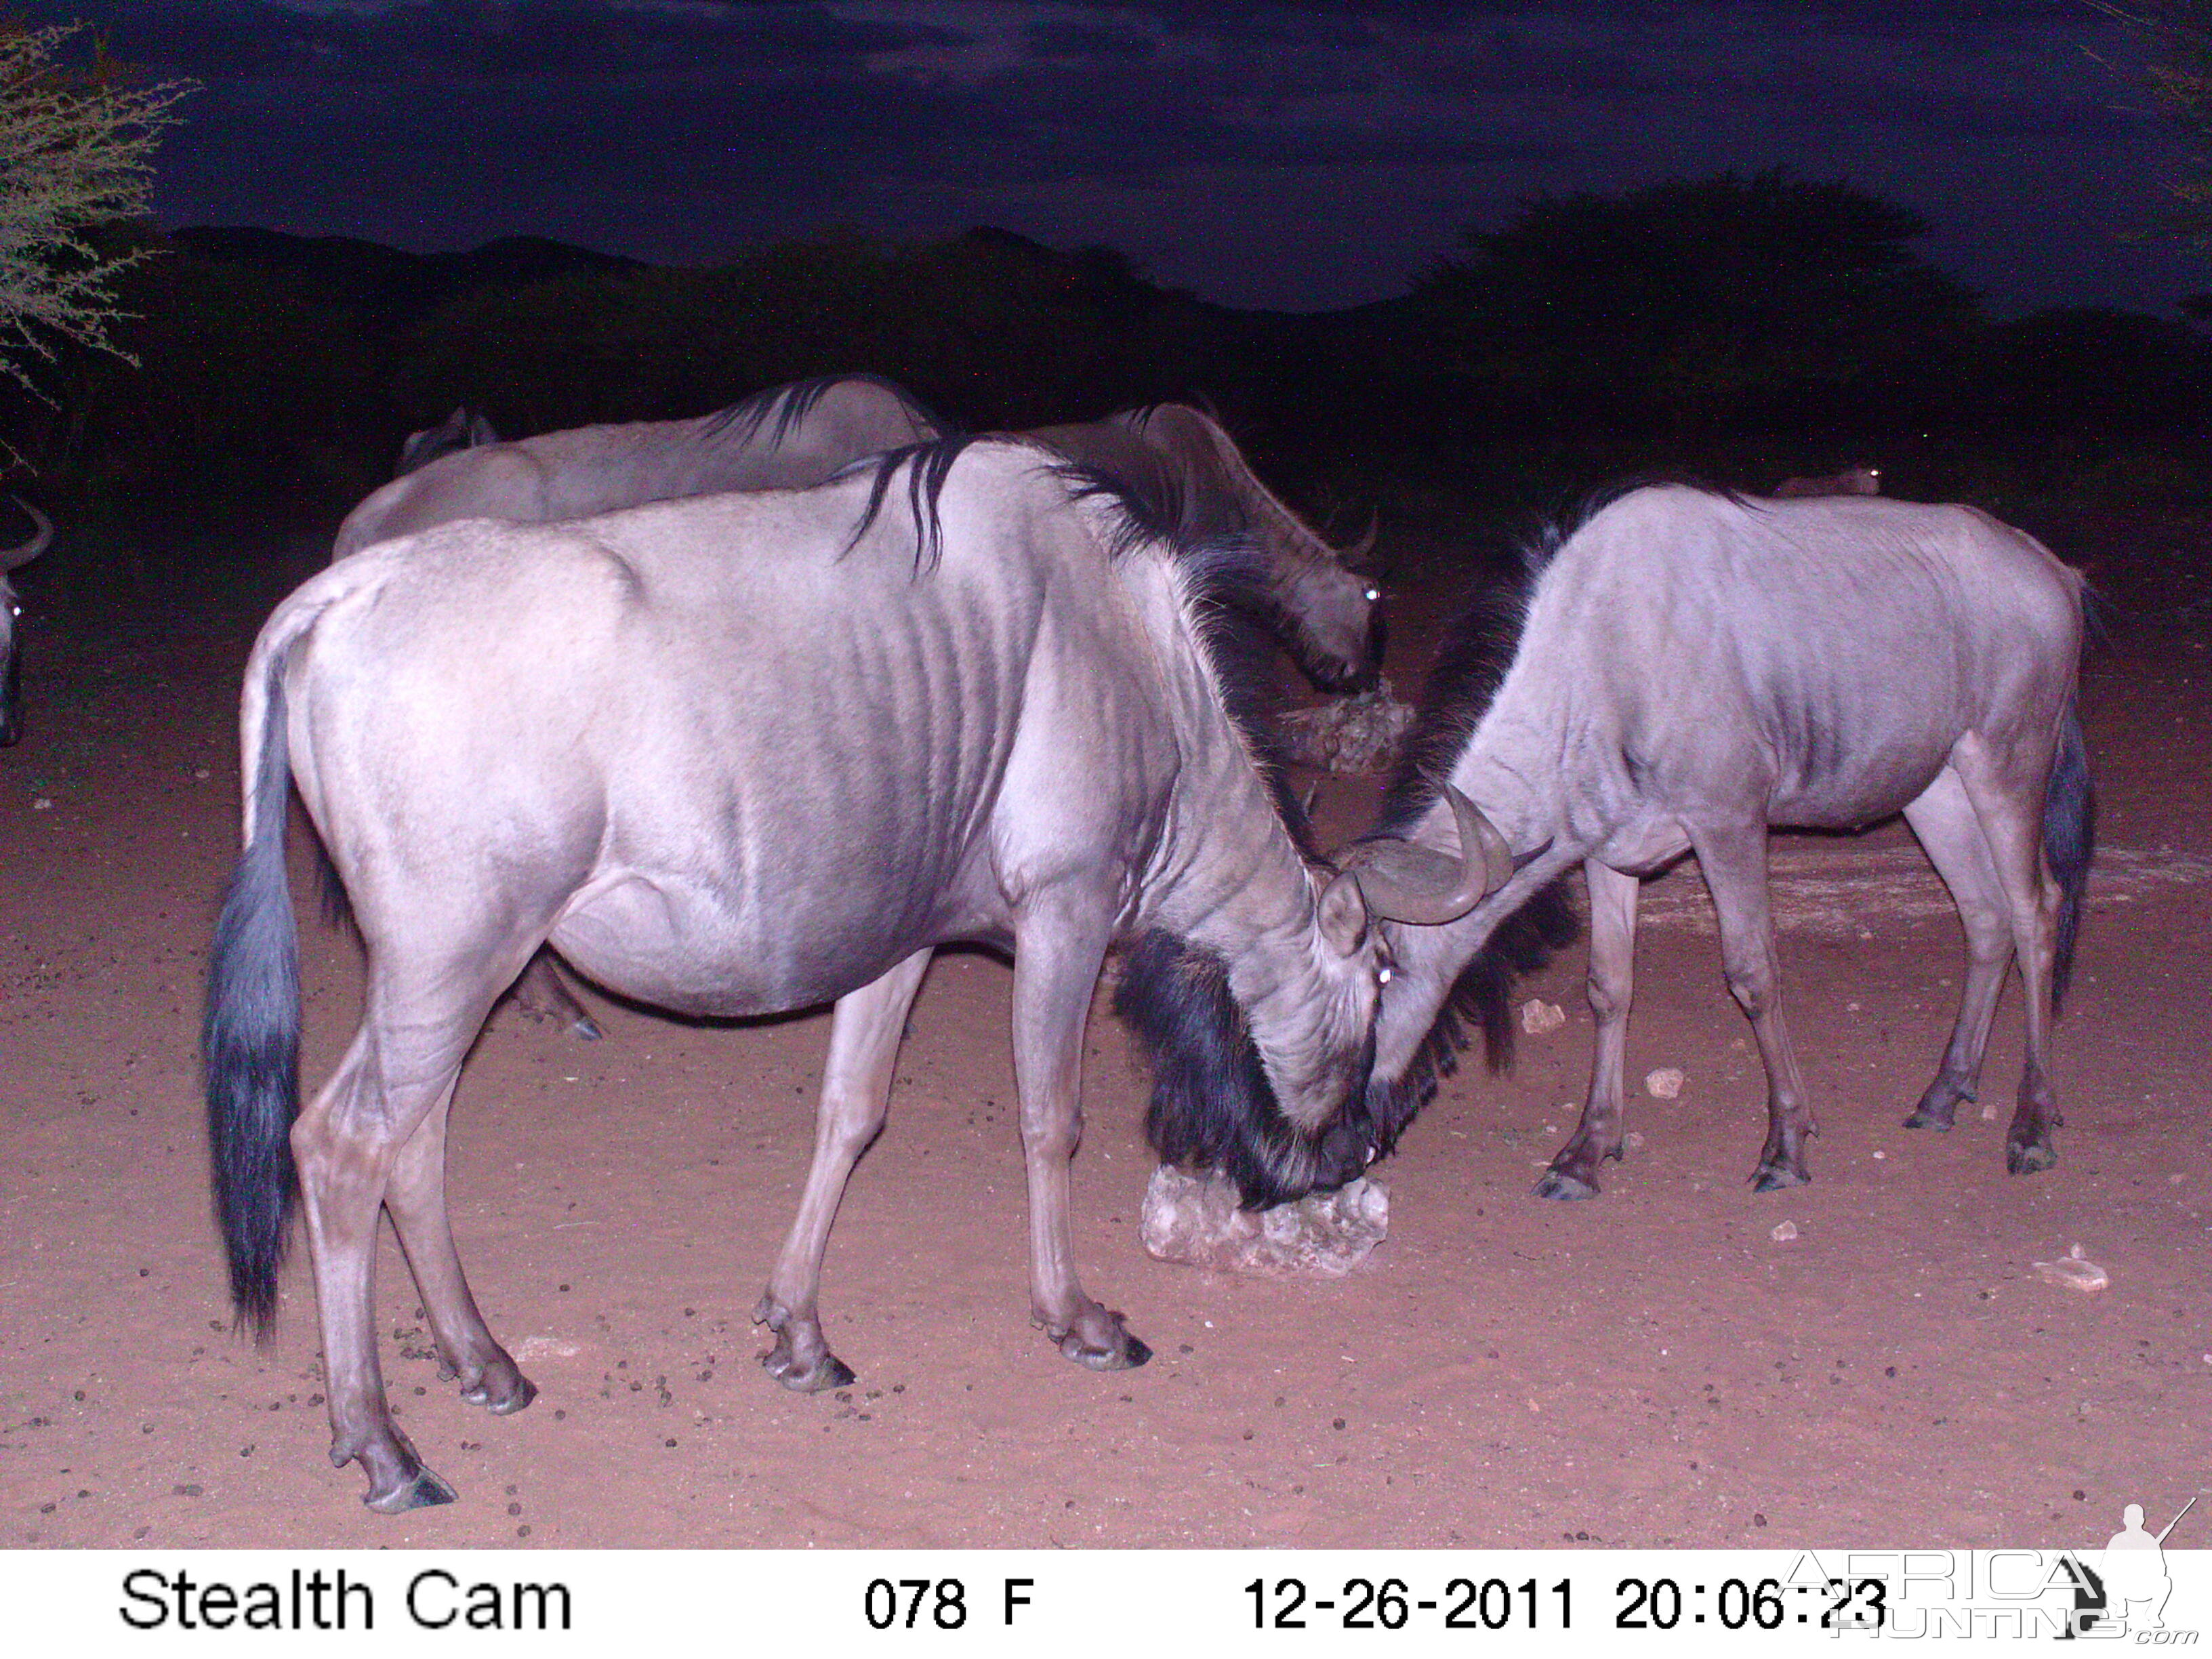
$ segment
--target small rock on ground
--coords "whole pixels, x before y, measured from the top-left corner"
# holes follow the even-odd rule
[[[1652,1098],[1674,1099],[1680,1096],[1686,1079],[1684,1073],[1680,1068],[1666,1067],[1653,1070],[1647,1073],[1644,1083],[1647,1092]]]

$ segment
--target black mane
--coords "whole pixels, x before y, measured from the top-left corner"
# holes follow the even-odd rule
[[[1124,953],[1112,1009],[1131,1029],[1149,1060],[1155,1080],[1146,1118],[1146,1139],[1165,1164],[1200,1172],[1219,1170],[1237,1182],[1243,1208],[1257,1209],[1296,1200],[1319,1185],[1340,1185],[1363,1168],[1367,1135],[1364,1121],[1335,1125],[1317,1145],[1304,1138],[1281,1111],[1243,1011],[1230,990],[1226,963],[1218,954],[1154,929]]]
[[[1480,587],[1449,629],[1429,675],[1412,735],[1387,787],[1378,834],[1407,835],[1440,797],[1440,786],[1490,707],[1519,648],[1536,580],[1571,532],[1617,495],[1591,498],[1569,522],[1547,525],[1522,545],[1514,570]],[[1442,1077],[1454,1073],[1473,1026],[1481,1032],[1487,1066],[1493,1073],[1510,1070],[1513,1057],[1512,991],[1517,980],[1546,966],[1554,952],[1574,941],[1580,928],[1564,876],[1540,890],[1516,911],[1501,919],[1479,952],[1462,969],[1403,1074],[1392,1081],[1372,1080],[1367,1103],[1379,1149],[1388,1152],[1404,1127],[1433,1097]]]
[[[751,442],[774,418],[769,441],[779,447],[829,392],[841,386],[856,383],[870,384],[890,394],[921,423],[949,436],[961,429],[942,419],[904,388],[882,376],[866,372],[820,376],[768,388],[735,402],[708,417],[705,431],[708,437],[718,437],[733,427],[743,426],[740,441]]]

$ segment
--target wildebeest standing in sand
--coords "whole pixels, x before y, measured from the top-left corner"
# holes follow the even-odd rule
[[[1477,957],[1494,931],[1578,861],[1589,878],[1595,1054],[1587,1108],[1537,1189],[1555,1199],[1594,1195],[1601,1163],[1622,1152],[1625,1049],[1639,878],[1693,850],[1717,912],[1727,983],[1752,1022],[1768,1079],[1769,1133],[1753,1178],[1762,1191],[1802,1182],[1814,1120],[1784,1022],[1767,887],[1767,826],[1855,830],[1902,811],[1959,905],[1969,949],[1960,1012],[1937,1073],[1907,1122],[1948,1128],[1960,1101],[1974,1099],[1990,1024],[2010,962],[2020,961],[2027,998],[2027,1054],[2006,1148],[2014,1174],[2050,1167],[2059,1118],[2047,1072],[2048,1028],[2069,975],[2092,842],[2094,800],[2075,703],[2082,633],[2082,580],[2029,537],[1971,508],[1844,498],[1759,503],[1680,486],[1640,489],[1606,504],[1534,563],[1527,592],[1466,621],[1438,673],[1383,821],[1392,832],[1428,841],[1446,833],[1431,778],[1449,778],[1492,818],[1524,866],[1505,887],[1451,927],[1406,932],[1380,1019],[1370,1108],[1385,1146],[1426,1099],[1458,1039],[1455,981],[1464,970],[1486,971],[1493,1005],[1498,953]]]
[[[238,1309],[258,1328],[271,1318],[296,1165],[315,1268],[336,1463],[362,1463],[370,1506],[392,1512],[452,1497],[391,1420],[381,1385],[369,1279],[380,1206],[392,1213],[443,1361],[471,1401],[510,1413],[534,1392],[477,1311],[454,1249],[442,1187],[447,1111],[460,1064],[494,1000],[544,942],[621,994],[690,1015],[750,1015],[836,1001],[809,1182],[756,1317],[776,1334],[767,1366],[791,1389],[830,1389],[853,1378],[825,1343],[817,1298],[822,1255],[845,1178],[880,1126],[902,1024],[934,945],[980,939],[1014,952],[1013,1042],[1029,1188],[1032,1310],[1066,1356],[1099,1369],[1141,1364],[1149,1352],[1078,1282],[1067,1206],[1084,1023],[1106,950],[1161,936],[1224,974],[1231,996],[1197,1041],[1228,1077],[1218,1097],[1264,1109],[1192,1138],[1236,1141],[1285,1194],[1350,1178],[1370,1151],[1361,1109],[1382,963],[1370,912],[1431,922],[1459,914],[1508,873],[1495,837],[1466,810],[1462,858],[1383,843],[1342,874],[1310,854],[1224,701],[1201,616],[1209,560],[1141,534],[1126,504],[1085,490],[1030,444],[951,442],[902,455],[811,492],[709,496],[543,527],[470,521],[372,549],[314,577],[276,609],[248,659],[241,708],[245,848],[217,926],[204,1038],[214,1176]],[[289,781],[298,791],[350,898],[368,956],[364,1018],[337,1073],[294,1122],[300,988],[282,844]],[[914,510],[878,512],[890,491]]]
[[[32,521],[34,533],[25,542],[0,550],[0,746],[11,746],[21,739],[22,729],[21,684],[21,668],[20,633],[21,605],[7,574],[39,556],[51,544],[54,528],[51,520],[18,495],[12,498]]]

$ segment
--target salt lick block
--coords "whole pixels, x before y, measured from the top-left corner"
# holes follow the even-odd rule
[[[1363,1177],[1339,1189],[1258,1212],[1243,1210],[1235,1182],[1218,1177],[1199,1178],[1162,1165],[1149,1182],[1140,1212],[1139,1237],[1146,1251],[1159,1261],[1206,1268],[1274,1275],[1343,1276],[1361,1263],[1388,1233],[1388,1189]]]

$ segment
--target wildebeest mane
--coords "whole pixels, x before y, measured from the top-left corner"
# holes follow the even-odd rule
[[[1140,486],[1107,468],[1064,461],[1052,467],[1076,499],[1099,501],[1107,504],[1109,556],[1123,558],[1141,546],[1163,544],[1182,573],[1197,623],[1196,636],[1212,672],[1224,713],[1242,739],[1285,828],[1304,856],[1317,858],[1308,815],[1287,781],[1288,751],[1282,735],[1281,695],[1272,669],[1273,639],[1265,623],[1268,575],[1263,554],[1242,535],[1196,535],[1186,531],[1182,504],[1171,483]]]
[[[1155,1081],[1146,1119],[1146,1139],[1166,1164],[1199,1172],[1221,1171],[1237,1182],[1243,1207],[1253,1210],[1291,1200],[1310,1190],[1314,1160],[1276,1100],[1245,1017],[1230,989],[1227,964],[1220,956],[1161,930],[1152,930],[1125,952],[1112,1004],[1115,1013],[1130,1026],[1149,1060]]]
[[[708,417],[704,430],[708,437],[719,437],[733,428],[741,427],[740,441],[752,442],[773,420],[769,439],[771,447],[780,447],[826,394],[840,386],[856,383],[871,385],[890,394],[923,426],[949,435],[959,429],[938,416],[903,387],[878,374],[858,372],[821,376],[764,389],[729,405]]]
[[[872,478],[869,498],[840,556],[851,552],[878,517],[896,479],[904,474],[906,496],[915,534],[915,572],[918,574],[935,568],[942,554],[942,526],[938,508],[945,482],[960,455],[978,440],[976,434],[961,434],[901,447],[857,460],[832,476],[839,480],[865,472]]]
[[[1450,627],[1428,678],[1412,734],[1387,787],[1378,834],[1407,836],[1437,800],[1441,787],[1493,699],[1517,653],[1536,581],[1571,531],[1548,526],[1522,545],[1516,567],[1507,575],[1480,586]],[[1429,1030],[1400,1078],[1371,1081],[1367,1102],[1378,1148],[1384,1152],[1435,1093],[1441,1079],[1454,1073],[1473,1027],[1481,1033],[1487,1066],[1495,1073],[1510,1069],[1515,1043],[1510,996],[1518,979],[1539,970],[1579,933],[1578,921],[1564,877],[1543,887],[1499,923],[1455,980]],[[1583,510],[1578,523],[1606,503],[1596,500]]]

